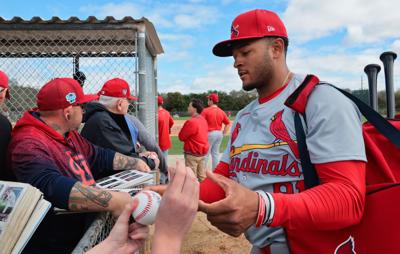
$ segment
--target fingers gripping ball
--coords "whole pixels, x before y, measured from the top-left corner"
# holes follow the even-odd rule
[[[150,225],[154,223],[156,216],[161,200],[161,196],[157,193],[153,191],[145,190],[144,190],[135,195],[133,198],[138,200],[138,204],[137,208],[133,211],[132,215],[135,221],[141,224],[146,225]]]

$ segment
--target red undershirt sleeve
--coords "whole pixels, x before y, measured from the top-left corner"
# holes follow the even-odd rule
[[[275,203],[275,210],[274,217],[270,226],[274,227],[281,226],[291,229],[297,229],[304,228],[317,230],[322,229],[326,230],[343,228],[358,223],[361,219],[364,207],[366,187],[365,184],[365,162],[361,161],[342,161],[335,162],[316,164],[315,167],[320,180],[320,185],[296,194],[271,193]]]
[[[218,185],[211,180],[207,178],[202,182],[200,184],[200,200],[201,200],[207,203],[212,203],[222,199],[225,198],[225,193],[223,189]],[[228,172],[229,168],[229,164],[220,161],[214,170],[214,174],[215,173],[228,177],[229,176]]]

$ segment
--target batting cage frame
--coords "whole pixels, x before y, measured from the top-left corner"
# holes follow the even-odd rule
[[[15,17],[10,20],[6,20],[0,17],[0,69],[9,76],[11,97],[6,103],[1,113],[6,115],[14,124],[26,110],[36,107],[36,95],[40,88],[51,79],[58,77],[72,77],[78,80],[86,93],[97,93],[106,80],[117,77],[127,80],[130,86],[132,95],[138,97],[138,101],[130,105],[129,113],[136,115],[154,138],[158,138],[157,123],[157,106],[156,102],[157,88],[157,56],[164,52],[155,28],[147,18],[135,19],[128,17],[119,20],[109,16],[102,20],[90,16],[85,21],[73,16],[65,21],[55,16],[49,20],[43,20],[39,17],[34,17],[30,20],[25,20],[19,17]],[[115,221],[109,213],[100,213],[88,229],[73,253],[83,253],[102,240],[107,236]]]
[[[58,16],[46,21],[36,16],[30,20],[24,20],[18,17],[8,20],[0,19],[0,70],[4,71],[10,77],[10,84],[11,98],[6,104],[5,112],[13,123],[20,118],[23,112],[36,106],[36,94],[40,87],[53,78],[58,77],[74,77],[78,79],[86,78],[83,86],[85,93],[97,93],[106,80],[116,77],[126,79],[130,85],[132,93],[140,99],[130,108],[130,112],[135,114],[153,136],[157,136],[156,128],[157,62],[157,55],[164,52],[153,24],[145,18],[135,19],[128,17],[118,20],[112,17],[106,17],[103,21],[92,16],[84,20],[72,17],[67,20],[61,20]]]

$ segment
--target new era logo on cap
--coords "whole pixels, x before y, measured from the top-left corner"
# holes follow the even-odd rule
[[[136,100],[138,99],[130,94],[130,89],[129,85],[125,80],[118,78],[113,78],[115,79],[108,80],[103,86],[101,90],[100,90],[98,94],[100,95],[119,98],[126,98],[130,100]]]
[[[274,32],[275,30],[276,29],[272,26],[267,26],[267,31],[270,32]]]
[[[288,38],[285,26],[277,14],[271,11],[257,9],[241,14],[234,19],[231,26],[231,39],[223,41],[215,45],[213,49],[213,53],[218,56],[232,56],[232,46],[234,41],[253,39],[265,37],[281,37]]]

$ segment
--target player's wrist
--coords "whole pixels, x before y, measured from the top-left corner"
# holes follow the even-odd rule
[[[275,207],[274,202],[272,195],[266,192],[259,190],[255,192],[257,192],[259,198],[259,202],[257,218],[255,225],[257,227],[259,227],[263,225],[267,225],[267,226],[271,224],[274,214]]]

